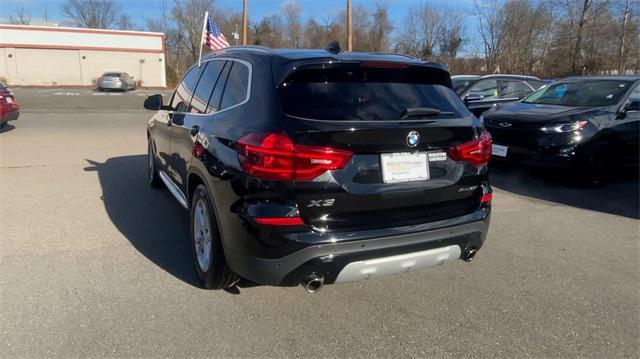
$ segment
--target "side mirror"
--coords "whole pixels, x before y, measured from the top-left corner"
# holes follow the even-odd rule
[[[162,95],[158,94],[157,94],[149,96],[145,99],[144,104],[144,108],[148,110],[153,110],[157,111],[158,110],[163,109],[163,100]]]
[[[640,111],[640,101],[634,101],[626,103],[622,109],[622,112],[626,113],[631,112],[636,112]]]
[[[468,94],[464,96],[463,101],[466,103],[478,101],[481,101],[484,97],[484,96],[476,94]]]

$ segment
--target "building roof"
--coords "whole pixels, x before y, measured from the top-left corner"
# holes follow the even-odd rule
[[[164,33],[133,31],[111,30],[46,26],[8,25],[1,24],[0,29],[3,35],[0,41],[0,47],[19,48],[77,50],[140,52],[164,53]]]

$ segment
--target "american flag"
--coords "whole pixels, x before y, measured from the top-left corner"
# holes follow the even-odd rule
[[[204,42],[210,49],[214,51],[222,49],[230,46],[230,45],[224,35],[221,33],[219,28],[215,21],[209,16],[207,16],[206,29],[206,33],[205,37]]]

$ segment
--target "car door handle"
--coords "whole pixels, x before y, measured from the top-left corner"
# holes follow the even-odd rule
[[[195,136],[199,133],[200,127],[197,125],[193,125],[195,126],[192,126],[189,132],[191,136]]]

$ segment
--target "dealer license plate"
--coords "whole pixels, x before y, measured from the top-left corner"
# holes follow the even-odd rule
[[[508,148],[507,146],[498,145],[496,144],[492,144],[492,155],[498,156],[501,157],[506,157]]]
[[[382,154],[381,159],[383,182],[386,183],[392,183],[416,181],[428,180],[430,178],[428,161],[426,153],[392,153],[390,154]]]

